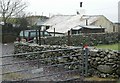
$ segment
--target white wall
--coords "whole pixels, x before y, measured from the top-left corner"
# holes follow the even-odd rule
[[[113,26],[114,26],[112,22],[107,19],[103,16],[101,16],[95,23],[96,26],[100,26],[100,25],[105,28],[106,28],[105,31],[106,32],[113,32]]]

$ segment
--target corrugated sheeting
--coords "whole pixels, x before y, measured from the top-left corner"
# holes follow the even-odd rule
[[[76,30],[78,30],[82,28],[86,28],[93,29],[99,29],[103,28],[106,29],[104,27],[96,26],[83,26],[79,25],[71,29]]]

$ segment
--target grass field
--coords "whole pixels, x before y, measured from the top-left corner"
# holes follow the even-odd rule
[[[116,50],[120,50],[119,48],[120,44],[120,43],[118,44],[117,42],[116,44],[106,45],[99,45],[94,47],[98,48],[107,49]]]

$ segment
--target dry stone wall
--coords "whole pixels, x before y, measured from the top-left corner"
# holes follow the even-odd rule
[[[89,65],[88,70],[88,74],[89,76],[93,76],[95,75],[97,76],[107,78],[105,77],[119,78],[120,76],[120,52],[116,51],[109,50],[95,49],[90,49],[89,47],[89,56],[88,61]],[[40,62],[43,64],[47,64],[47,65],[63,63],[70,62],[74,62],[76,61],[81,62],[82,58],[80,57],[84,54],[82,54],[82,49],[77,49],[79,50],[70,50],[66,51],[52,52],[44,53],[40,54],[40,58],[42,59],[46,58],[50,58],[53,57],[53,59],[49,60],[44,60]],[[15,44],[15,53],[23,53],[30,52],[43,51],[48,50],[63,49],[67,49],[71,47],[63,46],[40,46],[36,44],[16,43]],[[65,65],[64,68],[69,69],[78,69],[81,67],[77,64],[73,65]],[[28,56],[24,56],[24,58],[29,59],[37,59],[38,55],[32,54]],[[77,54],[80,56],[73,56],[63,57],[61,59],[60,56],[74,55],[77,55]],[[56,57],[60,57],[58,58]]]
[[[88,59],[90,67],[91,68],[89,73],[93,75],[96,75],[100,77],[112,77],[113,78],[120,77],[120,52],[116,51],[108,50],[104,50],[98,49],[100,50],[94,51],[94,50],[90,52],[89,59]]]
[[[91,33],[87,34],[75,35],[71,35],[70,40],[71,46],[81,46],[85,44],[86,43],[90,46],[92,46],[100,44],[111,44],[119,42],[118,41],[118,33],[106,33],[96,34],[98,33],[94,34],[89,34]],[[49,45],[63,45],[68,44],[68,37],[66,36],[63,36],[59,37],[52,37],[46,38],[44,44],[42,40],[42,44]]]

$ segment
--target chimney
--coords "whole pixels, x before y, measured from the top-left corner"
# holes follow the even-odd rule
[[[80,5],[80,9],[77,9],[76,14],[79,15],[84,15],[85,13],[85,9],[81,8],[83,7],[83,2],[79,2],[81,3],[78,5]]]
[[[82,9],[82,3],[84,2],[80,2],[80,6]]]

